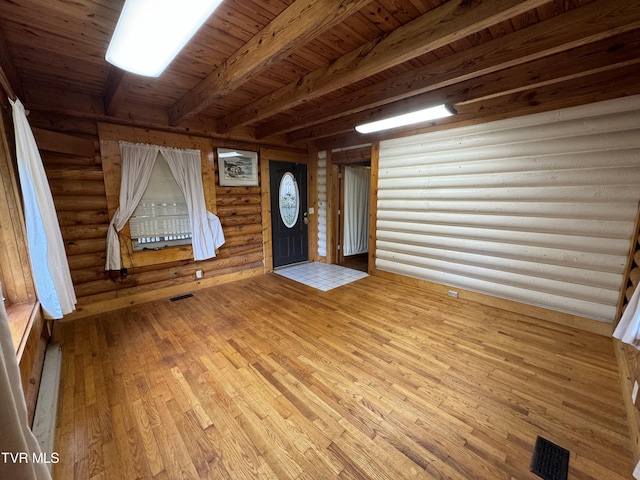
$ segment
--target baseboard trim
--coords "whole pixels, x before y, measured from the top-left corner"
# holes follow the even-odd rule
[[[111,299],[93,302],[89,299],[84,299],[80,298],[75,311],[65,316],[64,319],[58,321],[68,321],[116,310],[130,306],[157,300],[165,299],[242,279],[265,274],[263,266],[232,273],[206,278],[169,287],[162,288]]]
[[[458,294],[458,298],[516,313],[589,332],[605,336],[611,336],[613,332],[612,324],[552,310],[541,307],[529,305],[514,301],[466,290],[421,279],[375,269],[372,275],[409,285],[441,294],[446,295],[449,290],[455,290]]]
[[[623,344],[618,340],[614,340],[614,348],[617,360],[620,379],[621,390],[627,416],[627,422],[629,430],[631,448],[634,458],[634,462],[640,461],[640,411],[635,406],[632,400],[632,378],[629,367],[630,363],[625,352]]]
[[[62,359],[62,352],[59,344],[51,344],[47,349],[45,356],[44,364],[40,388],[36,405],[33,427],[32,431],[38,442],[42,453],[44,454],[49,471],[51,471],[52,463],[58,459],[53,459],[56,421],[57,417],[60,383]]]

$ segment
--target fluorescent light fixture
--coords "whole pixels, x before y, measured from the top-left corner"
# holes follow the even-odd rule
[[[454,108],[445,104],[440,105],[413,112],[373,122],[356,126],[355,129],[361,133],[371,133],[379,131],[413,124],[450,116],[457,113]]]
[[[158,77],[223,0],[126,0],[105,58],[110,63],[124,70],[137,74],[152,77]]]

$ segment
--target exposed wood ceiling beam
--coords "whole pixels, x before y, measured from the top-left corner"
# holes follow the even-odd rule
[[[214,102],[286,56],[296,47],[308,42],[320,34],[336,25],[372,0],[297,0],[234,54],[184,96],[169,108],[169,122],[174,126],[202,111]]]
[[[371,109],[335,119],[331,121],[291,132],[288,136],[289,141],[296,142],[334,135],[352,130],[356,124],[369,122],[423,108],[428,105],[443,102],[458,105],[482,101],[486,99],[534,89],[543,86],[592,75],[602,72],[640,63],[637,53],[640,48],[640,31],[636,31],[576,48],[530,62],[461,82]],[[552,63],[556,68],[547,68]]]
[[[385,35],[354,50],[333,62],[322,67],[222,119],[219,123],[219,132],[225,132],[234,128],[259,121],[314,98],[321,96],[446,45],[451,42],[484,29],[547,3],[547,0],[511,0],[470,2],[466,0],[454,0],[446,3]]]
[[[431,131],[476,124],[480,119],[483,123],[498,120],[576,106],[620,97],[622,91],[626,95],[640,94],[640,84],[637,80],[640,76],[640,65],[634,64],[618,69],[595,74],[586,81],[584,77],[575,78],[562,82],[542,86],[536,89],[518,92],[460,106],[457,115],[444,119],[436,124],[426,126],[422,125],[397,131],[393,137],[414,135]],[[319,151],[377,141],[384,140],[386,134],[382,132],[364,136],[353,130],[333,136],[321,138],[315,141],[314,145]],[[615,88],[603,88],[602,85],[615,85]]]
[[[104,97],[104,108],[107,115],[114,116],[118,110],[123,104],[127,94],[135,81],[135,76],[124,71],[116,67],[112,67],[106,82]]]
[[[277,123],[271,122],[256,133],[261,137],[293,131],[400,100],[462,81],[537,59],[640,27],[640,4],[630,4],[625,0],[596,2],[518,31],[431,63],[423,67],[386,81],[380,82],[358,91],[356,95],[351,95],[324,102],[321,111],[316,108],[310,108],[305,112]],[[566,27],[569,25],[583,25],[580,29]],[[547,70],[547,66],[541,66],[541,70]]]
[[[596,75],[608,72],[615,76],[615,71],[623,70],[640,64],[640,59],[634,59],[626,62],[585,71],[581,70],[577,73],[558,77],[548,80],[525,84],[515,82],[508,77],[511,73],[503,76],[501,72],[481,77],[482,87],[469,98],[470,88],[469,82],[440,90],[423,94],[380,107],[370,111],[362,112],[328,123],[293,132],[287,138],[290,143],[296,143],[334,136],[345,133],[353,132],[355,125],[366,123],[420,109],[426,104],[432,104],[443,100],[448,103],[455,104],[459,112],[463,105],[482,104],[497,98],[508,97],[514,94],[524,94],[537,91],[538,89],[582,78],[584,82],[589,82]],[[506,88],[492,88],[491,82],[504,81]],[[441,122],[434,121],[422,125],[423,129]],[[360,135],[358,142],[369,141],[369,137]],[[532,100],[532,106],[537,101]]]
[[[331,155],[331,163],[335,165],[347,165],[367,163],[371,161],[371,144],[366,145],[361,147],[334,152]]]
[[[163,131],[202,136],[233,141],[237,140],[255,143],[255,138],[252,128],[248,127],[244,129],[234,131],[234,135],[218,135],[215,130],[215,118],[210,117],[202,114],[186,121],[178,127],[168,126],[167,109],[146,104],[135,104],[128,102],[113,116],[107,115],[104,110],[103,97],[84,95],[69,91],[59,91],[48,86],[41,86],[30,91],[29,102],[29,107],[33,114],[41,115],[41,122],[51,122],[51,130],[59,128],[58,124],[60,119],[64,122],[89,120],[93,122],[104,122],[131,125]],[[269,143],[276,145],[287,145],[284,137],[269,137]]]

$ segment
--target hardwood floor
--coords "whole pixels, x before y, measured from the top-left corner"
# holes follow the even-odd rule
[[[175,302],[159,301],[89,318],[55,325],[54,338],[63,349],[63,370],[56,442],[60,462],[53,467],[55,479],[312,479],[540,479],[528,471],[537,434],[571,451],[569,479],[610,480],[631,478],[632,458],[612,343],[608,338],[429,293],[372,276],[325,293],[275,275],[265,275],[196,292],[193,297]]]

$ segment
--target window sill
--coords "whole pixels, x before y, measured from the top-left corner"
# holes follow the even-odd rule
[[[174,246],[158,250],[148,250],[134,251],[131,255],[123,248],[121,248],[122,262],[123,266],[129,268],[136,268],[175,262],[193,260],[193,249],[191,244],[188,245]]]
[[[7,316],[13,342],[18,362],[20,362],[31,330],[37,315],[40,302],[34,301],[11,304],[6,305]]]

